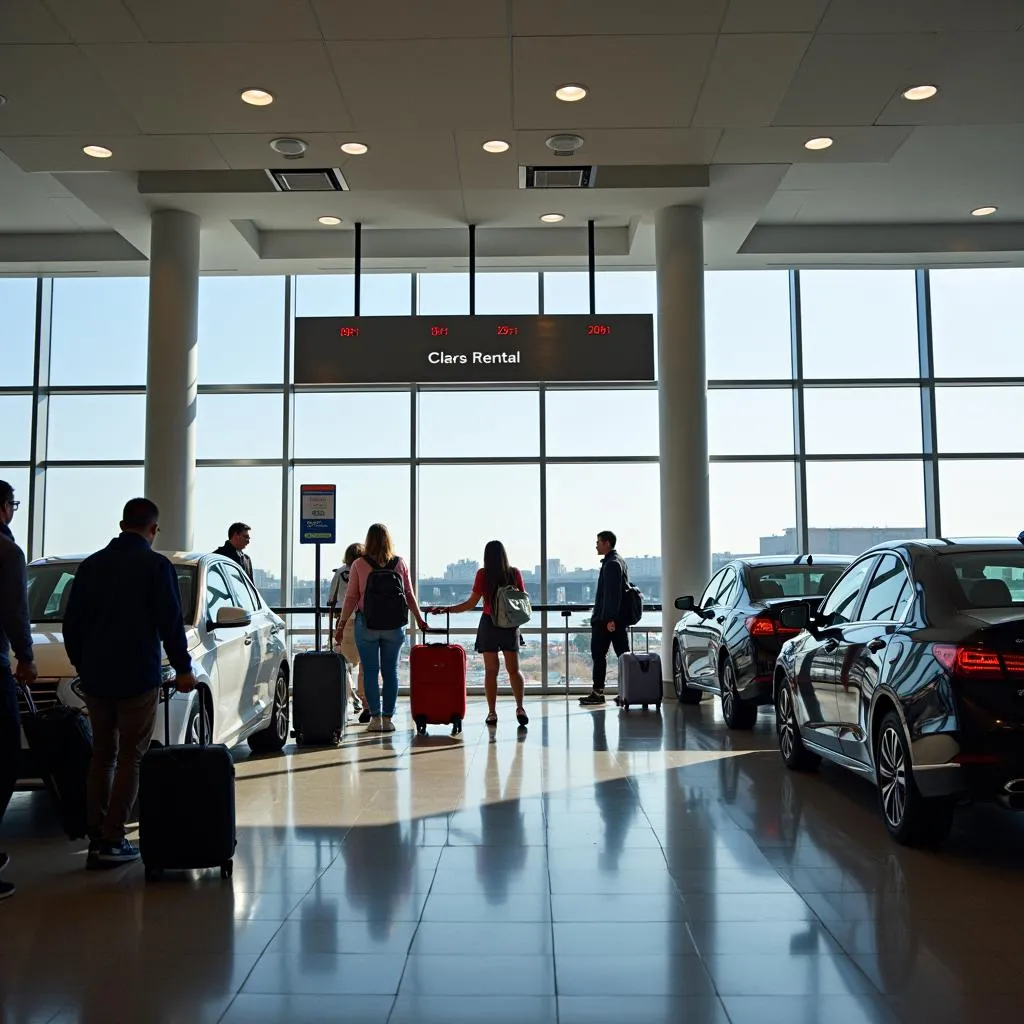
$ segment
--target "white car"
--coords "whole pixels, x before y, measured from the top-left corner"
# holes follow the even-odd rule
[[[189,694],[172,693],[170,704],[171,743],[198,743],[201,713],[205,717],[205,736],[231,747],[245,741],[258,753],[281,751],[289,736],[289,674],[285,622],[271,611],[253,584],[232,560],[215,554],[168,554],[178,576],[187,641],[198,686]],[[60,625],[81,557],[41,558],[28,566],[28,595],[38,679],[31,689],[38,710],[60,703],[85,708],[79,682],[64,649]],[[152,742],[165,743],[165,705],[162,697]],[[110,637],[110,671],[117,673],[117,637]],[[26,763],[19,775],[28,780],[35,775],[23,736]],[[165,676],[171,679],[175,673],[165,661]],[[125,593],[125,602],[133,601],[133,595]]]

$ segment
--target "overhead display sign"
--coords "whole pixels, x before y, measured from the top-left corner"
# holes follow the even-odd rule
[[[577,315],[465,316],[296,317],[295,326],[294,366],[296,384],[321,385],[401,383],[501,383],[650,382],[654,380],[653,317],[649,314]]]
[[[314,485],[300,485],[300,543],[334,544],[336,540],[336,485],[332,484]]]

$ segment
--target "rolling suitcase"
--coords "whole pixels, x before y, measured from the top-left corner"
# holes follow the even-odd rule
[[[39,712],[28,686],[21,688],[27,710],[21,722],[31,752],[38,763],[45,783],[57,803],[63,829],[71,840],[87,837],[87,778],[92,752],[92,735],[88,717],[82,710],[59,704]]]
[[[205,714],[199,714],[200,744],[171,745],[169,730],[170,690],[165,695],[165,746],[150,748],[141,761],[139,797],[139,844],[147,881],[157,880],[165,869],[194,869],[219,867],[223,879],[232,874],[236,837],[234,765],[226,745],[208,743]]]
[[[345,732],[347,712],[347,689],[344,657],[337,653],[327,651],[297,654],[293,661],[292,706],[293,735],[298,746],[327,746],[340,744]]]
[[[465,648],[450,643],[450,616],[446,626],[446,639],[444,643],[425,643],[412,647],[410,657],[411,714],[420,735],[425,735],[428,724],[451,724],[453,736],[461,733],[467,705],[466,690],[467,665]]]
[[[616,701],[623,709],[628,711],[631,705],[642,705],[645,712],[652,703],[660,711],[663,695],[662,669],[660,655],[648,651],[642,654],[630,651],[619,656],[618,663],[618,696]],[[649,634],[647,638],[649,648]]]

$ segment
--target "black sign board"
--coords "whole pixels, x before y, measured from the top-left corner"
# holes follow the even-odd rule
[[[654,381],[653,317],[648,314],[607,315],[441,316],[296,317],[295,323],[295,384],[319,385],[403,383],[646,382]]]

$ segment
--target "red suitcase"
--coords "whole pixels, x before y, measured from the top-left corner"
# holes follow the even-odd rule
[[[411,713],[419,734],[424,736],[428,724],[451,724],[453,736],[461,733],[467,705],[466,688],[467,664],[465,648],[450,643],[450,622],[444,643],[424,643],[413,647],[410,654]]]

